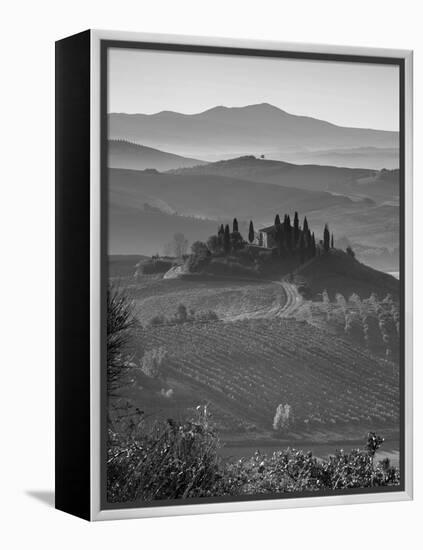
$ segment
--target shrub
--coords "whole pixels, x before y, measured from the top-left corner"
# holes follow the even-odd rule
[[[219,487],[221,479],[221,462],[217,455],[218,440],[214,431],[209,425],[206,407],[197,410],[197,418],[188,422],[179,423],[170,419],[166,422],[158,422],[149,429],[142,417],[135,423],[136,427],[125,436],[109,431],[108,467],[107,472],[107,493],[109,502],[128,502],[136,500],[149,501],[159,499],[183,499],[192,497],[213,496],[221,491]]]
[[[195,317],[195,320],[199,322],[210,322],[217,321],[220,319],[219,318],[215,311],[209,310],[205,311],[202,311],[197,313]]]
[[[155,316],[150,320],[149,325],[155,327],[153,326],[158,326],[165,325],[167,322],[167,320],[165,316],[161,314],[156,316]]]
[[[354,258],[355,258],[355,253],[351,247],[352,246],[348,246],[346,249],[347,254],[351,257]]]
[[[195,272],[200,271],[206,266],[209,261],[211,255],[209,250],[206,244],[200,241],[195,241],[191,247],[191,254],[188,258],[186,265],[190,272]]]
[[[140,268],[143,274],[151,274],[164,273],[168,271],[174,265],[172,261],[156,259],[151,259],[141,264]]]
[[[286,430],[289,426],[293,424],[293,414],[292,407],[288,404],[283,405],[279,404],[277,407],[275,415],[273,421],[273,430]]]
[[[164,348],[160,347],[145,352],[145,353],[140,362],[141,371],[147,376],[151,378],[155,378],[159,377],[161,368],[162,368],[167,357],[167,352]]]

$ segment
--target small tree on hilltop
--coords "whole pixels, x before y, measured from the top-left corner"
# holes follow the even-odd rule
[[[233,232],[237,232],[239,231],[238,226],[238,222],[236,218],[234,218],[233,221]]]
[[[330,248],[330,235],[329,231],[328,226],[329,225],[325,224],[323,238],[323,244],[325,252],[328,252]]]
[[[253,243],[255,236],[253,223],[251,220],[249,226],[248,239],[250,243]]]
[[[355,253],[351,247],[352,246],[348,246],[346,250],[347,253],[350,257],[355,258]]]
[[[333,250],[334,246],[334,237],[332,232],[331,237],[331,247]]]

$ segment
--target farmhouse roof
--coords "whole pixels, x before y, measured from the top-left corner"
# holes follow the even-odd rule
[[[273,233],[275,231],[275,227],[274,225],[263,228],[257,230],[260,232],[265,233]]]

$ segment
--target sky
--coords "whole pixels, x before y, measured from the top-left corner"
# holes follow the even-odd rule
[[[230,107],[250,105],[267,102],[292,114],[310,116],[343,126],[399,131],[399,70],[397,66],[356,63],[278,59],[193,53],[148,51],[135,49],[110,48],[108,64],[109,112],[141,113],[151,114],[166,110],[189,114],[201,112],[218,105]]]

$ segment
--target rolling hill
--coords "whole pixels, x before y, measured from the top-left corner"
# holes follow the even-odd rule
[[[373,292],[381,298],[390,293],[395,300],[399,300],[400,286],[398,279],[386,273],[381,272],[361,263],[341,250],[334,249],[323,255],[315,258],[297,269],[295,273],[298,280],[304,279],[314,299],[326,289],[330,297],[333,300],[338,292],[348,297],[355,293],[362,298],[368,298]]]
[[[271,155],[276,160],[283,160],[299,164],[314,164],[353,168],[382,169],[397,169],[399,166],[399,147],[350,147],[345,148],[322,150],[310,150],[290,153],[286,152],[279,156]]]
[[[110,253],[129,254],[151,254],[160,252],[176,231],[184,232],[191,245],[196,240],[204,240],[216,231],[217,223],[227,223],[237,216],[242,234],[246,236],[247,225],[251,219],[257,229],[273,222],[275,214],[298,211],[301,218],[306,214],[318,239],[325,223],[329,222],[336,239],[346,238],[354,247],[357,243],[360,256],[376,268],[386,268],[393,271],[398,270],[398,258],[391,255],[398,246],[398,229],[399,225],[398,208],[396,204],[376,204],[370,199],[357,197],[353,200],[345,195],[310,189],[289,187],[272,183],[263,183],[239,177],[239,166],[248,161],[240,159],[236,162],[218,163],[214,173],[209,173],[209,165],[194,169],[163,173],[116,169],[109,169],[109,219],[110,223],[109,248]],[[272,161],[259,161],[254,159],[254,165],[264,166],[267,171],[267,162],[272,166]],[[313,172],[309,171],[309,187],[313,184]],[[232,175],[226,168],[236,165]],[[288,165],[289,170],[295,170],[295,165]],[[219,166],[225,166],[225,172],[220,171]],[[278,170],[281,163],[275,163]]]
[[[315,191],[325,191],[349,196],[354,199],[367,197],[380,202],[393,202],[398,201],[399,191],[399,171],[356,169],[332,166],[310,165],[301,165],[278,161],[260,159],[253,156],[245,156],[186,169],[174,170],[173,173],[180,175],[217,175],[273,184]]]
[[[271,157],[285,152],[289,153],[363,147],[398,148],[398,133],[378,130],[342,127],[310,117],[293,115],[267,103],[233,108],[218,106],[203,112],[190,115],[167,111],[150,115],[140,114],[109,113],[109,139],[122,139],[169,151],[188,157],[192,156],[208,160],[224,155],[260,154],[264,153]]]
[[[111,168],[122,168],[135,170],[154,169],[160,171],[164,171],[172,169],[189,167],[204,164],[204,162],[196,159],[181,157],[181,156],[122,140],[108,140],[108,166]]]

